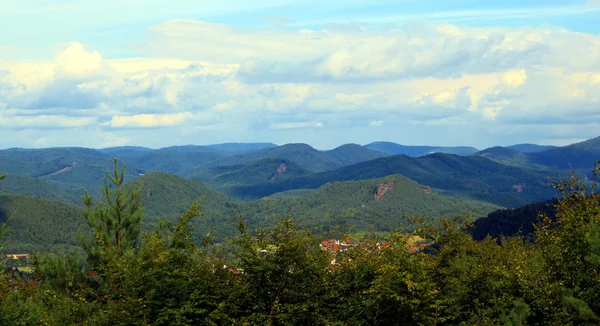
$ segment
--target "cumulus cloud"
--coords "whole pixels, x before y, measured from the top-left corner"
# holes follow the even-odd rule
[[[76,42],[71,44],[55,58],[59,68],[65,71],[66,73],[74,75],[80,75],[92,72],[100,69],[102,62],[102,57],[97,51],[86,51],[82,44]]]
[[[554,125],[572,125],[599,118],[600,88],[600,36],[573,32],[555,27],[523,28],[473,28],[442,24],[417,24],[378,30],[328,27],[322,30],[240,29],[232,26],[191,20],[171,20],[152,27],[153,39],[143,47],[148,58],[106,59],[96,50],[77,43],[67,44],[52,61],[0,63],[0,105],[2,126],[10,128],[93,127],[110,136],[98,136],[106,143],[122,143],[139,141],[130,134],[114,134],[134,128],[142,130],[161,127],[170,130],[174,137],[193,137],[208,132],[221,135],[243,135],[270,130],[291,134],[299,129],[314,128],[315,135],[339,128],[367,128],[364,134],[389,131],[403,124],[434,127],[466,125],[473,129],[516,131],[505,126],[535,124],[542,120]]]
[[[113,116],[111,120],[107,123],[112,127],[120,128],[123,127],[133,127],[150,128],[170,126],[176,126],[182,124],[187,119],[188,119],[194,116],[189,112],[181,112],[183,113],[169,114],[143,114],[128,116]]]

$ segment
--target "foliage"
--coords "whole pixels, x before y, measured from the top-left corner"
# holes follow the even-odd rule
[[[63,189],[53,184],[41,180],[37,178],[19,175],[7,175],[5,179],[0,184],[0,194],[17,194],[25,196],[36,197],[50,200],[72,205],[80,205],[81,203],[80,197],[70,193]]]
[[[427,156],[414,158],[400,155],[381,158],[343,167],[335,170],[305,175],[292,178],[245,185],[236,185],[223,190],[234,197],[255,199],[268,196],[280,192],[298,189],[316,189],[330,182],[357,180],[365,180],[385,177],[394,174],[400,174],[422,185],[437,189],[443,190],[448,194],[474,200],[479,200],[506,207],[517,207],[530,202],[550,199],[558,193],[547,185],[548,176],[560,178],[569,174],[561,171],[540,171],[523,167],[505,165],[480,156],[471,156],[465,157],[446,154],[432,154]],[[525,185],[520,193],[514,186]]]
[[[196,202],[173,223],[162,219],[154,229],[138,238],[139,190],[121,189],[124,171],[115,162],[115,170],[108,178],[116,189],[105,186],[105,205],[93,206],[87,196],[86,218],[96,236],[92,240],[104,259],[99,260],[88,251],[86,257],[69,254],[46,254],[34,256],[33,280],[13,270],[0,278],[0,323],[15,325],[400,325],[596,325],[600,322],[600,199],[595,182],[590,186],[574,177],[555,185],[563,196],[555,204],[556,218],[543,217],[530,240],[517,236],[475,240],[471,235],[472,221],[466,216],[415,219],[419,226],[412,235],[396,231],[368,234],[363,239],[349,239],[340,233],[337,239],[328,239],[305,228],[289,213],[277,223],[252,230],[243,220],[237,221],[238,237],[214,245],[210,236],[195,242],[193,219],[206,219],[200,202]],[[600,168],[596,167],[592,174],[596,182]],[[124,234],[115,237],[120,226]]]
[[[78,246],[77,233],[85,228],[85,222],[82,218],[81,208],[76,207],[61,203],[39,198],[16,195],[0,195],[0,222],[5,222],[10,218],[10,228],[5,239],[6,244],[5,251],[11,253],[19,253],[39,251],[74,251]]]
[[[119,170],[117,158],[115,159],[113,174],[107,173],[102,192],[104,197],[98,205],[94,205],[93,200],[86,191],[83,200],[85,205],[84,218],[93,232],[92,236],[83,240],[83,246],[91,266],[100,272],[104,272],[111,259],[123,256],[125,252],[134,248],[138,243],[141,230],[142,207],[140,196],[141,189],[132,190],[123,184],[126,167],[124,166]],[[109,187],[108,180],[111,183]]]

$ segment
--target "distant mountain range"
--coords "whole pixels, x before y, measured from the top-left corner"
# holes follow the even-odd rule
[[[236,220],[241,217],[250,228],[273,225],[278,221],[291,215],[301,224],[318,232],[325,232],[339,226],[343,232],[365,231],[374,228],[381,231],[402,230],[409,231],[413,225],[409,217],[420,216],[438,217],[466,213],[482,216],[499,207],[482,201],[460,200],[441,194],[400,175],[391,175],[383,178],[329,183],[305,195],[282,197],[278,199],[270,198],[249,202],[240,201],[222,194],[198,182],[159,172],[153,172],[137,179],[130,184],[135,187],[141,187],[144,210],[143,229],[149,231],[163,218],[173,221],[196,201],[200,199],[204,214],[193,221],[194,233],[196,240],[209,233],[219,241],[236,234]],[[12,230],[8,238],[6,250],[10,252],[30,252],[34,250],[73,250],[78,241],[77,235],[86,228],[82,218],[81,208],[43,198],[11,194],[0,196],[0,223],[12,217],[10,225]],[[40,193],[39,196],[53,196],[48,193]]]
[[[509,148],[495,147],[478,152],[476,155],[484,156],[488,158],[511,164],[543,166],[553,168],[568,170],[573,169],[578,170],[589,171],[600,158],[600,137],[562,147],[553,147],[539,151],[530,152],[519,151],[513,148]],[[531,144],[525,147],[532,149]]]
[[[305,225],[319,231],[337,225],[349,230],[363,230],[374,227],[383,230],[399,227],[409,230],[408,217],[423,214],[435,216],[465,212],[481,217],[498,208],[510,208],[551,199],[558,194],[548,185],[549,179],[566,179],[572,168],[579,172],[589,172],[595,161],[600,159],[600,137],[563,147],[543,146],[528,144],[490,148],[480,151],[470,147],[407,146],[386,142],[379,142],[366,145],[346,144],[331,150],[318,150],[306,144],[232,143],[203,146],[175,146],[158,149],[130,146],[95,149],[80,148],[14,149],[0,150],[0,171],[6,170],[8,177],[0,183],[0,221],[14,214],[17,218],[13,248],[29,248],[55,245],[61,248],[68,247],[74,231],[79,230],[80,199],[85,189],[98,196],[107,170],[111,170],[114,156],[127,166],[126,182],[142,186],[145,211],[144,228],[148,230],[162,217],[173,218],[180,214],[199,198],[203,198],[206,214],[195,223],[197,237],[210,232],[221,238],[235,234],[235,218],[244,218],[251,226],[268,225],[290,212]],[[63,240],[49,243],[44,240],[26,242],[44,232],[39,226]],[[489,223],[482,230],[494,230],[493,222]],[[380,189],[387,189],[381,197],[377,198]],[[30,226],[36,219],[40,225]]]
[[[478,152],[478,149],[471,147],[450,147],[428,146],[416,146],[402,145],[391,142],[375,142],[365,145],[365,147],[394,155],[404,155],[412,157],[416,157],[423,156],[435,153],[441,153],[461,155],[469,155]]]

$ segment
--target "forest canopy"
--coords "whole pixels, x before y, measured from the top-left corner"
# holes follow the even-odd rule
[[[527,240],[519,236],[475,241],[469,232],[472,223],[464,216],[436,219],[421,219],[414,233],[369,234],[360,239],[351,239],[344,235],[332,233],[325,239],[298,225],[291,216],[273,227],[251,230],[240,220],[237,225],[238,235],[226,243],[213,244],[210,235],[194,242],[191,220],[203,217],[199,203],[195,203],[174,223],[163,221],[151,232],[139,232],[144,213],[139,210],[139,188],[121,186],[123,171],[116,164],[103,190],[104,198],[98,202],[86,199],[85,217],[91,232],[82,238],[83,255],[39,254],[32,258],[32,271],[30,275],[15,271],[0,278],[0,324],[25,325],[390,325],[573,325],[598,324],[600,311],[600,195],[574,177],[554,185],[563,195],[555,205],[556,219],[541,215],[532,238]],[[595,168],[593,174],[596,180],[599,169]]]

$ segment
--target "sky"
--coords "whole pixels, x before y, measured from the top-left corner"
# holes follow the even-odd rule
[[[324,0],[219,0],[0,0],[0,148],[75,146],[97,148],[132,145],[156,148],[175,145],[239,142],[307,143],[318,149],[330,149],[345,143],[366,144],[375,141],[391,141],[408,145],[467,146],[483,148],[521,143],[564,145],[600,136],[600,0]]]

